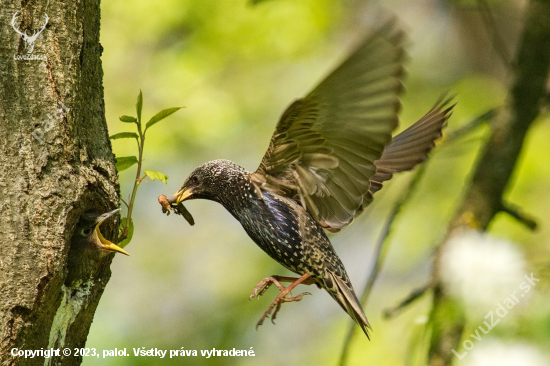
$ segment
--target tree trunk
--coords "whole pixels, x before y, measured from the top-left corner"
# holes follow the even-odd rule
[[[462,204],[450,226],[447,238],[439,248],[433,274],[435,285],[432,316],[432,332],[429,356],[429,366],[451,365],[455,356],[451,349],[458,350],[465,323],[464,313],[459,303],[452,298],[445,286],[441,281],[441,272],[440,256],[449,238],[465,228],[485,230],[498,212],[507,212],[521,220],[520,214],[512,211],[502,198],[507,187],[523,145],[524,139],[531,124],[540,111],[542,102],[547,96],[546,88],[550,67],[550,0],[531,0],[527,8],[523,33],[514,64],[514,80],[510,93],[506,112],[497,117],[492,126],[492,133],[476,166],[471,185]]]
[[[110,275],[109,266],[113,256],[108,255],[94,263],[94,269],[77,285],[65,284],[72,233],[82,214],[90,210],[103,213],[118,207],[118,181],[105,120],[99,38],[100,2],[92,0],[69,2],[50,0],[46,2],[4,0],[0,9],[0,84],[0,205],[2,214],[0,224],[0,358],[3,365],[44,364],[44,357],[27,358],[13,355],[22,350],[70,349],[72,355],[49,358],[48,364],[80,364],[81,357],[74,357],[74,349],[84,346],[95,310]],[[114,222],[106,223],[101,227],[106,238],[113,238],[116,233]]]

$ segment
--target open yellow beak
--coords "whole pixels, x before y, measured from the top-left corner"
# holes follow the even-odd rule
[[[100,225],[108,218],[120,210],[121,209],[117,209],[100,216],[100,217],[98,222],[95,227],[94,232],[94,238],[96,243],[104,250],[117,252],[130,256],[130,254],[125,251],[121,248],[115,244],[104,238],[100,230]]]
[[[178,204],[183,201],[192,196],[193,193],[191,188],[183,188],[179,190],[173,195],[177,197],[176,202],[176,204]]]

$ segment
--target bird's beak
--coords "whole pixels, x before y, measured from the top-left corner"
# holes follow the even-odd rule
[[[177,198],[175,203],[178,204],[183,201],[191,197],[193,193],[193,192],[192,188],[186,188],[184,187],[177,191],[174,195]]]
[[[97,218],[96,225],[94,231],[95,242],[103,249],[109,251],[113,251],[121,253],[129,256],[129,254],[121,248],[115,244],[104,238],[100,230],[100,225],[108,218],[117,213],[121,209],[116,209],[106,213],[102,215]]]

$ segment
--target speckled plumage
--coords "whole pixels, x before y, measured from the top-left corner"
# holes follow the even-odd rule
[[[402,89],[403,33],[390,21],[366,39],[355,52],[305,97],[292,103],[279,120],[267,151],[256,172],[248,172],[236,164],[226,160],[215,160],[202,165],[192,172],[174,198],[177,203],[189,199],[203,198],[219,202],[238,220],[255,243],[274,259],[288,269],[302,276],[286,288],[273,281],[281,291],[258,324],[276,307],[272,320],[283,302],[300,300],[302,296],[286,297],[297,284],[316,284],[327,291],[362,329],[368,337],[369,324],[355,293],[345,269],[324,231],[337,232],[352,222],[372,200],[373,196],[394,173],[408,170],[426,159],[453,107],[445,107],[449,101],[438,102],[424,117],[392,139],[392,132],[398,124],[399,95]],[[251,296],[260,295],[265,291],[265,279],[255,289]]]
[[[323,229],[298,202],[275,193],[257,187],[250,178],[250,173],[243,168],[228,160],[214,160],[201,165],[192,173],[183,185],[185,187],[193,187],[193,198],[209,199],[220,203],[237,219],[254,242],[271,257],[288,269],[300,275],[309,273],[315,284],[324,289],[357,321],[367,335],[368,322],[355,295],[351,282],[341,261],[331,244]],[[340,287],[344,287],[350,299],[344,296]]]

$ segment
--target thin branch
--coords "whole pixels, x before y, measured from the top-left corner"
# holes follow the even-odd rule
[[[139,146],[138,164],[135,181],[130,200],[130,204],[128,210],[125,227],[124,230],[123,235],[126,236],[128,235],[128,231],[130,226],[130,222],[136,196],[138,187],[141,181],[140,179],[142,166],[143,149],[144,147],[145,135],[146,134],[142,133],[140,121],[138,119],[138,125],[137,123],[139,135],[141,142]]]
[[[527,214],[518,206],[514,204],[507,202],[502,201],[501,204],[501,211],[508,214],[524,225],[529,229],[533,231],[537,229],[537,223],[534,218]]]
[[[478,116],[463,126],[447,133],[444,138],[444,142],[447,143],[453,142],[470,133],[482,124],[491,120],[495,115],[498,109],[499,108],[494,108],[489,110]]]
[[[503,63],[508,69],[512,69],[511,57],[497,29],[495,20],[490,7],[486,0],[478,0],[481,10],[481,15],[485,25],[488,31],[491,35],[493,40],[493,47]]]
[[[365,306],[377,277],[384,262],[389,247],[388,243],[393,223],[403,207],[411,197],[423,175],[427,165],[422,163],[417,169],[409,185],[400,198],[395,204],[383,228],[375,249],[374,258],[374,263],[369,274],[360,299],[360,303]],[[344,366],[347,364],[347,359],[351,343],[354,337],[356,328],[355,323],[351,323],[346,337],[341,354],[339,365]]]
[[[120,199],[127,208],[129,207],[127,202],[121,197]]]
[[[429,283],[421,287],[414,290],[403,300],[397,305],[393,307],[385,309],[383,313],[384,318],[388,319],[392,317],[421,297],[429,290],[433,288],[433,283],[430,281]]]

